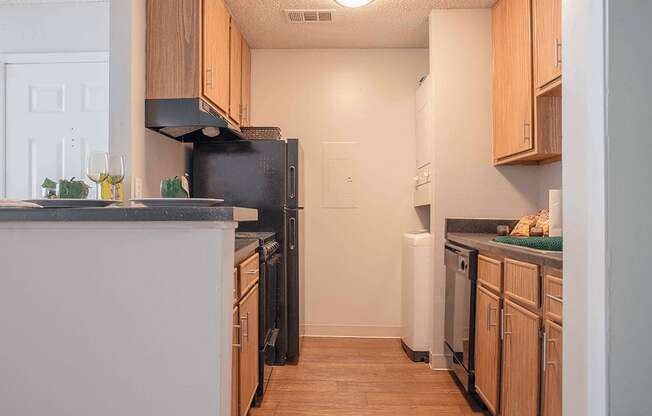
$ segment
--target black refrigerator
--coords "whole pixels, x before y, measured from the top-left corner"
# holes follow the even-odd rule
[[[277,140],[269,139],[257,139],[210,143],[195,143],[193,153],[193,198],[223,198],[225,205],[254,208],[258,209],[258,222],[240,222],[237,231],[271,231],[276,233],[277,240],[282,246],[285,268],[281,283],[277,281],[279,310],[275,311],[278,318],[279,336],[276,343],[276,364],[296,363],[299,357],[300,317],[300,280],[301,256],[300,249],[302,222],[301,184],[300,175],[302,152],[298,139]]]

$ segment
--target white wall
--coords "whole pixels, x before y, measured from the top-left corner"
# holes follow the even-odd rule
[[[541,166],[526,166],[494,167],[492,155],[492,70],[491,9],[474,9],[469,10],[433,10],[430,15],[430,73],[433,79],[435,116],[434,173],[433,203],[431,207],[431,221],[434,238],[434,308],[432,366],[438,368],[445,367],[443,337],[445,288],[445,268],[443,264],[443,249],[445,218],[450,217],[485,218],[516,218],[541,209]]]
[[[608,0],[607,5],[607,55],[606,88],[607,94],[606,120],[607,156],[606,160],[607,192],[607,227],[608,365],[608,407],[611,415],[646,415],[651,413],[650,376],[652,372],[652,335],[650,328],[652,281],[650,277],[650,256],[652,225],[650,210],[652,202],[652,170],[650,163],[652,152],[650,121],[652,114],[652,80],[649,75],[652,64],[652,28],[648,20],[652,14],[652,1]]]
[[[562,168],[561,161],[549,164],[541,165],[538,170],[539,170],[539,207],[544,208],[548,207],[548,198],[550,189],[562,189]]]
[[[110,7],[111,17],[110,84],[111,88],[110,97],[110,151],[116,153],[125,155],[127,168],[125,191],[128,198],[133,190],[133,183],[139,178],[142,182],[144,197],[156,197],[160,195],[160,180],[165,177],[181,175],[189,171],[189,148],[180,143],[144,128],[144,109],[146,68],[145,53],[146,27],[145,0],[113,0]]]
[[[318,335],[397,336],[401,321],[400,277],[402,232],[421,227],[411,203],[415,160],[415,118],[414,101],[417,82],[421,76],[427,73],[428,61],[427,51],[422,49],[384,49],[380,50],[254,50],[252,54],[252,119],[254,125],[281,126],[285,137],[299,137],[305,153],[304,174],[305,185],[306,259],[306,334]],[[322,207],[322,141],[352,141],[359,142],[358,208],[350,209],[330,209]]]
[[[38,52],[109,51],[109,0],[102,2],[78,2],[58,3],[6,4],[0,5],[0,53]]]
[[[562,1],[563,76],[563,130],[564,234],[565,238],[564,257],[564,332],[569,335],[564,338],[564,379],[563,414],[601,416],[607,414],[606,365],[606,302],[605,279],[606,257],[605,244],[605,90],[604,57],[605,53],[604,34],[604,2],[591,0]],[[617,412],[613,414],[629,414]]]

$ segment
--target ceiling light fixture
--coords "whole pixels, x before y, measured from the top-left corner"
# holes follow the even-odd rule
[[[355,8],[364,6],[372,2],[374,0],[335,0],[336,2],[342,6],[351,8]]]

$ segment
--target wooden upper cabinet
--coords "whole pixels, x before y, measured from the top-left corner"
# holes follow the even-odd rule
[[[242,43],[242,92],[241,96],[242,104],[242,113],[241,126],[251,126],[251,52],[248,44],[243,38]]]
[[[223,0],[203,0],[203,54],[204,58],[203,67],[203,96],[225,113],[229,112],[230,64],[230,16]]]
[[[494,125],[494,155],[497,160],[533,149],[533,120],[532,57],[531,24],[531,4],[529,0],[499,0],[493,8],[493,91]]]
[[[500,365],[500,334],[499,330],[500,320],[500,298],[480,285],[477,289],[476,308],[476,339],[475,362],[475,385],[477,394],[481,397],[491,414],[496,415],[498,408],[498,403],[500,387],[499,381]]]
[[[242,102],[241,98],[242,90],[242,35],[235,21],[231,20],[230,35],[230,59],[231,63],[230,74],[230,98],[229,115],[238,125],[241,121],[242,113]]]
[[[534,16],[533,20],[534,24],[534,62],[535,84],[537,88],[541,88],[552,81],[561,76],[561,0],[533,0]]]
[[[201,2],[197,0],[148,0],[146,4],[146,98],[151,99],[191,98],[200,96],[202,79],[201,68],[202,62],[201,39],[202,17]]]
[[[547,320],[545,326],[546,340],[545,338],[546,347],[544,353],[544,364],[545,362],[544,377],[543,401],[542,412],[543,416],[562,416],[562,361],[563,339],[563,331],[561,326]]]
[[[508,300],[504,300],[503,357],[501,408],[500,415],[505,416],[537,416],[539,412],[540,370],[541,357],[540,352],[540,332],[541,320],[538,315],[523,308]]]

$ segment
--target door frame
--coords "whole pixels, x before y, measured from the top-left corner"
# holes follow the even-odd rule
[[[10,64],[40,64],[63,63],[77,63],[104,62],[109,63],[109,51],[93,51],[91,52],[62,52],[40,53],[0,53],[0,198],[6,198],[6,110],[7,106],[6,99],[6,67]]]

